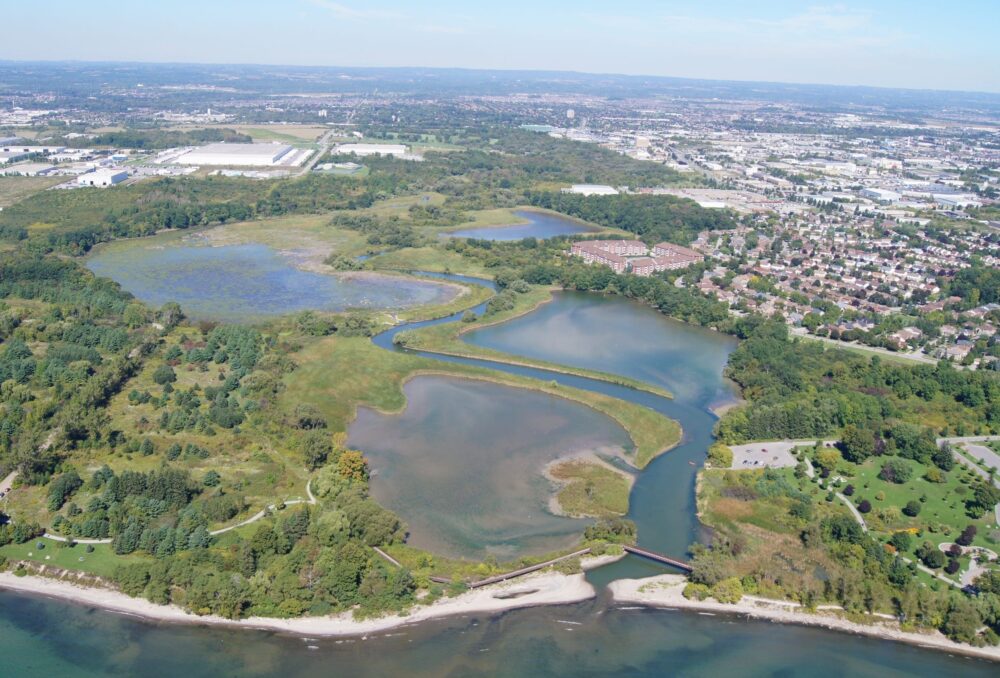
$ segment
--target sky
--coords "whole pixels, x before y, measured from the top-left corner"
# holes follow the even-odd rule
[[[0,44],[0,59],[230,63],[343,66],[402,66],[553,70],[720,79],[1000,92],[1000,3],[995,0],[878,0],[811,3],[807,0],[704,0],[692,1],[586,0],[428,1],[418,2],[343,0],[47,0],[43,2],[0,0],[0,16],[8,27]]]

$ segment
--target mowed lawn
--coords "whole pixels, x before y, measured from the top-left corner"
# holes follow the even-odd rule
[[[0,547],[0,556],[5,557],[8,562],[21,561],[31,561],[50,566],[81,571],[104,577],[111,577],[116,567],[134,562],[150,560],[137,556],[119,556],[114,553],[110,544],[93,544],[93,553],[87,553],[87,545],[79,544],[72,547],[39,537],[23,544],[12,544]],[[45,548],[37,548],[40,541]]]
[[[973,495],[972,484],[977,476],[964,466],[957,464],[949,473],[943,473],[946,482],[930,482],[924,477],[930,467],[911,460],[902,460],[914,470],[912,476],[906,483],[898,484],[883,480],[877,476],[885,462],[898,457],[875,457],[854,468],[854,475],[845,479],[844,484],[854,485],[854,494],[849,498],[856,505],[865,498],[872,504],[872,511],[864,517],[872,530],[887,534],[900,530],[920,530],[915,541],[921,544],[925,539],[934,543],[951,542],[968,524],[976,525],[978,532],[973,544],[997,550],[997,545],[988,541],[991,532],[997,532],[994,513],[990,510],[982,518],[974,519],[966,514],[965,501]],[[922,509],[916,517],[909,517],[902,510],[909,501],[917,501]]]

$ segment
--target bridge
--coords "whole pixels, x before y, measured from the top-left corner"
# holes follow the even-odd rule
[[[685,572],[689,573],[694,570],[689,563],[679,560],[651,551],[637,547],[625,545],[623,548],[626,552],[663,564],[679,569]]]
[[[468,583],[467,588],[473,589],[508,580],[538,571],[564,560],[589,554],[591,549],[587,548],[541,563],[490,577],[479,581]],[[659,553],[633,546],[623,545],[623,550],[627,553],[642,557],[689,573],[693,570],[692,566],[688,563]],[[430,580],[437,583],[446,584],[453,583],[450,579],[431,575]]]

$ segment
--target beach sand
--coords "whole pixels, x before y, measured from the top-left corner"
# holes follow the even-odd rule
[[[159,605],[109,589],[86,587],[66,581],[34,576],[19,577],[3,571],[0,575],[0,588],[26,593],[51,597],[160,622],[224,626],[238,628],[266,630],[309,636],[355,636],[382,631],[435,618],[499,612],[513,609],[542,605],[570,604],[590,599],[596,596],[594,588],[585,581],[583,574],[567,575],[551,572],[544,572],[466,592],[454,597],[441,599],[427,606],[415,606],[407,615],[391,615],[373,619],[357,620],[348,612],[324,617],[305,617],[292,619],[254,618],[231,620],[216,616],[198,616],[172,605]]]
[[[661,575],[642,579],[623,579],[612,582],[609,587],[616,602],[703,612],[738,615],[778,622],[813,626],[911,644],[921,647],[992,660],[1000,662],[1000,647],[979,648],[954,642],[937,631],[922,633],[901,631],[897,622],[887,616],[873,616],[870,623],[858,623],[845,619],[837,606],[820,606],[816,612],[805,612],[798,603],[745,596],[736,604],[725,604],[710,600],[700,601],[687,599],[681,594],[688,580],[683,575]]]

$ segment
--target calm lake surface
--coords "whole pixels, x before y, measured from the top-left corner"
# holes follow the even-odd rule
[[[547,510],[552,488],[541,473],[544,466],[555,459],[577,453],[619,454],[632,446],[627,433],[612,419],[583,405],[562,398],[488,382],[442,377],[423,376],[406,383],[407,408],[401,413],[387,415],[363,408],[349,428],[349,444],[366,452],[375,474],[370,485],[373,496],[383,505],[395,511],[410,526],[410,544],[444,555],[481,559],[492,554],[502,561],[527,553],[546,552],[571,545],[577,538],[585,522],[554,515]]]
[[[199,243],[192,238],[154,238],[115,242],[99,248],[87,261],[87,267],[96,274],[114,279],[141,300],[157,307],[169,301],[177,301],[189,316],[198,319],[210,319],[228,322],[251,322],[305,310],[341,311],[352,308],[386,309],[444,302],[454,295],[454,289],[429,282],[370,274],[355,274],[345,277],[300,270],[285,256],[265,245],[251,244],[214,247]]]
[[[601,601],[512,612],[496,617],[484,615],[432,621],[363,639],[303,639],[262,632],[147,624],[131,618],[59,602],[0,592],[0,651],[4,675],[25,678],[86,678],[102,676],[213,678],[281,676],[285,678],[393,676],[433,677],[496,676],[512,677],[587,676],[779,676],[815,678],[850,675],[889,678],[908,676],[996,676],[996,664],[959,658],[907,646],[819,630],[679,612],[613,608]]]
[[[691,613],[623,608],[603,598],[582,604],[515,611],[498,616],[480,615],[432,621],[363,639],[309,640],[262,632],[157,625],[75,605],[0,591],[0,675],[72,678],[79,676],[286,676],[650,676],[874,676],[996,676],[997,664],[960,658],[900,644],[815,629]],[[730,338],[667,320],[649,308],[621,299],[563,292],[552,303],[507,325],[482,330],[468,340],[503,350],[647,379],[675,392],[677,399],[667,400],[611,384],[513,366],[491,366],[631,399],[678,419],[686,430],[683,444],[655,461],[641,474],[632,494],[630,516],[639,524],[641,545],[679,556],[698,533],[693,504],[693,474],[706,453],[714,418],[707,408],[733,397],[720,372],[734,343]],[[417,450],[426,444],[421,418],[441,417],[444,431],[474,426],[431,406],[409,392],[411,407],[398,418],[415,417]],[[597,586],[613,578],[659,574],[666,570],[632,557],[588,575]],[[395,329],[374,338],[378,345],[391,351]],[[539,325],[547,325],[552,333],[538,334]],[[478,364],[465,359],[448,358],[452,362]],[[512,435],[509,425],[500,435]]]
[[[530,223],[495,227],[474,228],[450,232],[445,235],[452,237],[473,238],[484,240],[503,241],[520,240],[524,238],[532,237],[542,239],[560,236],[592,232],[593,229],[569,218],[558,215],[528,210],[516,210],[514,214]]]

